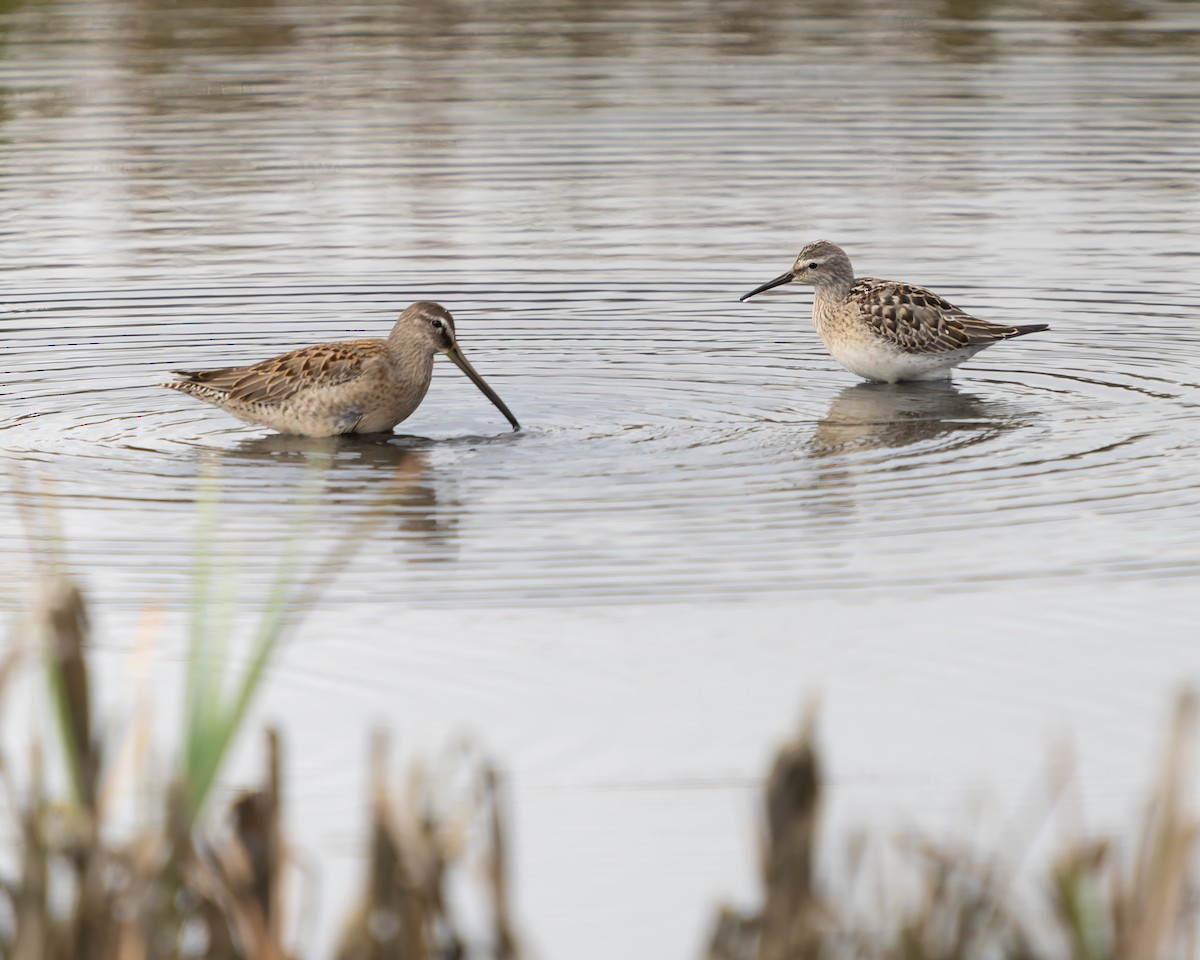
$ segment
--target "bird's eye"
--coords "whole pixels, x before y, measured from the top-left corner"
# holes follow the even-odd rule
[[[436,318],[431,320],[431,324],[434,329],[440,330],[444,328],[444,324],[442,320]]]
[[[819,263],[815,261],[811,261],[807,265],[809,269],[815,269],[819,267]]]

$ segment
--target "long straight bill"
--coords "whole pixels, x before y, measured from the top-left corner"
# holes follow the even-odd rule
[[[767,290],[793,281],[794,277],[791,272],[787,272],[764,284],[758,287],[738,299],[742,302],[754,296]]]
[[[520,425],[512,413],[500,398],[490,387],[467,360],[456,343],[445,354],[455,363],[478,388],[497,408],[507,419],[515,431],[520,429]]]

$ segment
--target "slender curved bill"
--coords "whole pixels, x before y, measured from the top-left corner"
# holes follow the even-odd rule
[[[520,425],[514,416],[498,395],[489,386],[467,360],[456,343],[444,352],[447,356],[477,387],[497,408],[506,418],[510,423],[515,431],[520,430]]]
[[[793,274],[789,271],[765,283],[739,298],[740,303],[754,296],[774,287],[791,282],[794,278]]]

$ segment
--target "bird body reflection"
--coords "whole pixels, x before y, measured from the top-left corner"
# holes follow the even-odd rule
[[[809,443],[809,453],[815,457],[828,457],[853,451],[903,447],[948,440],[956,447],[971,445],[993,437],[1020,424],[1024,419],[1009,407],[961,390],[947,380],[896,385],[867,382],[852,385],[839,392],[818,424]]]

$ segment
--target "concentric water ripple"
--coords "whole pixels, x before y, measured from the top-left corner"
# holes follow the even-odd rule
[[[464,378],[441,364],[427,402],[392,441],[309,441],[275,436],[153,385],[168,369],[256,359],[307,341],[384,333],[408,293],[365,289],[239,288],[174,295],[114,291],[27,298],[10,313],[8,400],[0,434],[6,460],[39,468],[64,512],[76,563],[115,570],[178,601],[185,597],[197,461],[219,453],[222,499],[243,549],[271,556],[284,536],[309,463],[328,463],[325,492],[309,540],[315,552],[330,550],[351,527],[364,540],[361,555],[328,597],[332,601],[391,596],[412,603],[579,602],[599,598],[656,601],[849,590],[904,593],[969,589],[994,580],[1111,579],[1195,575],[1198,571],[1195,421],[1200,340],[1173,318],[1195,305],[1024,291],[1015,304],[992,292],[980,310],[1054,313],[1051,333],[994,348],[967,366],[954,383],[889,386],[859,383],[825,356],[806,318],[807,302],[798,295],[739,305],[729,290],[677,279],[663,292],[646,283],[595,290],[503,291],[503,283],[463,285],[444,298],[458,314],[463,347],[526,425],[514,436]],[[274,568],[261,562],[244,571],[251,595],[264,585]]]
[[[260,703],[287,733],[289,816],[319,862],[320,894],[356,889],[349,824],[362,822],[351,757],[369,726],[388,725],[412,743],[474,731],[515,774],[514,887],[535,952],[577,958],[694,955],[716,897],[756,898],[749,789],[805,694],[821,690],[835,809],[939,811],[979,785],[1024,798],[1047,731],[1070,728],[1080,741],[1089,814],[1132,810],[1165,692],[1200,674],[1193,634],[1200,559],[1200,56],[1200,7],[1161,0],[947,3],[537,2],[61,0],[0,5],[0,608],[28,601],[31,561],[58,529],[94,610],[98,697],[127,700],[121,668],[143,606],[168,608],[154,669],[164,722],[174,714],[204,472],[219,475],[214,551],[247,625],[300,518],[308,619],[275,666]],[[271,435],[156,385],[169,370],[260,359],[305,343],[386,333],[398,309],[417,298],[441,301],[456,314],[463,349],[524,424],[516,435],[464,377],[442,360],[424,405],[389,442],[315,441]],[[736,297],[782,271],[803,243],[824,236],[845,246],[860,273],[923,283],[986,320],[1050,323],[1050,331],[986,350],[947,383],[891,388],[862,384],[831,361],[811,330],[808,291],[785,287],[741,305]],[[350,540],[359,548],[335,579],[326,565]]]

